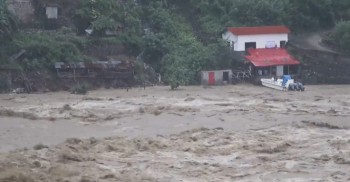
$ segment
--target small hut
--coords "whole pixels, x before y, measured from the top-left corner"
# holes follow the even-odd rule
[[[213,70],[211,71],[202,71],[201,74],[201,81],[202,85],[220,85],[231,84],[232,80],[232,70]]]

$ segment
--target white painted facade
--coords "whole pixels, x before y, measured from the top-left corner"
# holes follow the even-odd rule
[[[245,51],[245,47],[246,43],[253,42],[257,43],[255,44],[257,49],[274,47],[274,45],[277,47],[281,47],[281,41],[289,42],[288,41],[288,35],[287,33],[283,34],[269,34],[249,35],[235,35],[231,32],[230,31],[226,31],[222,36],[223,39],[228,42],[235,52],[236,51]]]

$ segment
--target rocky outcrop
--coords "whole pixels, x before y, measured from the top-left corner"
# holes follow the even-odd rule
[[[22,23],[27,24],[32,22],[34,18],[34,8],[32,2],[32,0],[9,0],[8,2],[9,6],[8,7],[19,19]]]

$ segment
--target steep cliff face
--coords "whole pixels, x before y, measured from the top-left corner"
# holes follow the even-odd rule
[[[9,4],[8,8],[19,18],[22,23],[27,24],[31,23],[33,21],[34,17],[34,8],[32,2],[32,0],[8,0],[8,4]]]

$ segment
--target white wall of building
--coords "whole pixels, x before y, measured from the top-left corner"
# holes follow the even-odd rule
[[[223,39],[230,43],[231,47],[233,46],[234,47],[234,51],[245,51],[245,44],[248,42],[256,42],[256,47],[257,49],[262,48],[266,48],[266,46],[275,43],[277,47],[281,47],[280,42],[284,41],[288,42],[288,34],[271,34],[251,35],[241,35],[237,36],[232,34],[232,33],[228,31],[223,34]],[[233,44],[231,43],[234,42]]]

